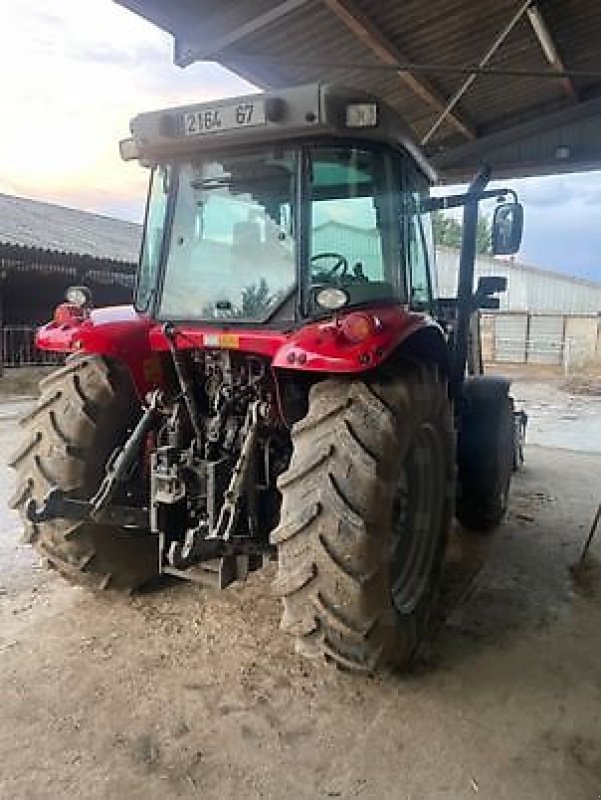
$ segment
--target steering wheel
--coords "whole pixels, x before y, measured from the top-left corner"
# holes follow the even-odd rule
[[[339,272],[341,278],[347,275],[349,267],[348,261],[346,257],[336,252],[325,252],[314,255],[310,259],[311,264],[323,259],[334,259],[335,261],[334,265],[329,269],[320,274],[325,278],[330,278],[336,276]]]

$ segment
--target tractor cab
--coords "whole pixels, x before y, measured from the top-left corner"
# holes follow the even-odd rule
[[[159,320],[286,328],[339,311],[376,305],[399,304],[423,310],[432,309],[432,235],[429,215],[420,209],[435,176],[397,115],[377,98],[330,85],[316,85],[142,115],[131,123],[132,138],[120,144],[123,157],[136,157],[151,167],[151,180],[135,306]]]

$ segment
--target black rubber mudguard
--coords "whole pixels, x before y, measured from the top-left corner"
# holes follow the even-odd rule
[[[477,403],[482,402],[486,403],[499,401],[507,397],[510,389],[511,381],[504,376],[490,375],[480,375],[469,377],[465,379],[462,389],[462,399],[467,404]]]

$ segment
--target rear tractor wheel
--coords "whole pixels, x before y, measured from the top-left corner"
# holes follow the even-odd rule
[[[88,500],[95,493],[103,477],[107,460],[118,446],[122,445],[130,428],[136,423],[139,409],[131,379],[124,366],[99,356],[77,355],[68,359],[67,364],[40,382],[41,395],[36,406],[21,422],[25,432],[24,441],[9,463],[17,471],[17,487],[10,506],[20,511],[25,523],[25,536],[47,563],[73,582],[98,589],[134,590],[158,575],[158,542],[155,536],[131,532],[123,528],[84,521],[54,520],[34,525],[25,518],[25,508],[31,497],[40,503],[51,488],[58,487],[69,497]]]
[[[358,380],[325,380],[311,389],[307,416],[294,426],[292,463],[278,481],[282,497],[281,521],[271,538],[278,548],[278,572],[274,588],[283,600],[282,627],[295,637],[299,653],[325,657],[344,669],[370,672],[382,668],[407,667],[430,632],[437,603],[447,532],[452,517],[454,489],[454,436],[446,381],[430,366],[406,364],[394,378],[365,382]]]

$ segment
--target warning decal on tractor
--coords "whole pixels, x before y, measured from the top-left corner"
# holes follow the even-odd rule
[[[240,345],[240,337],[236,334],[204,334],[203,339],[203,343],[205,347],[217,347],[233,349],[239,349]]]

